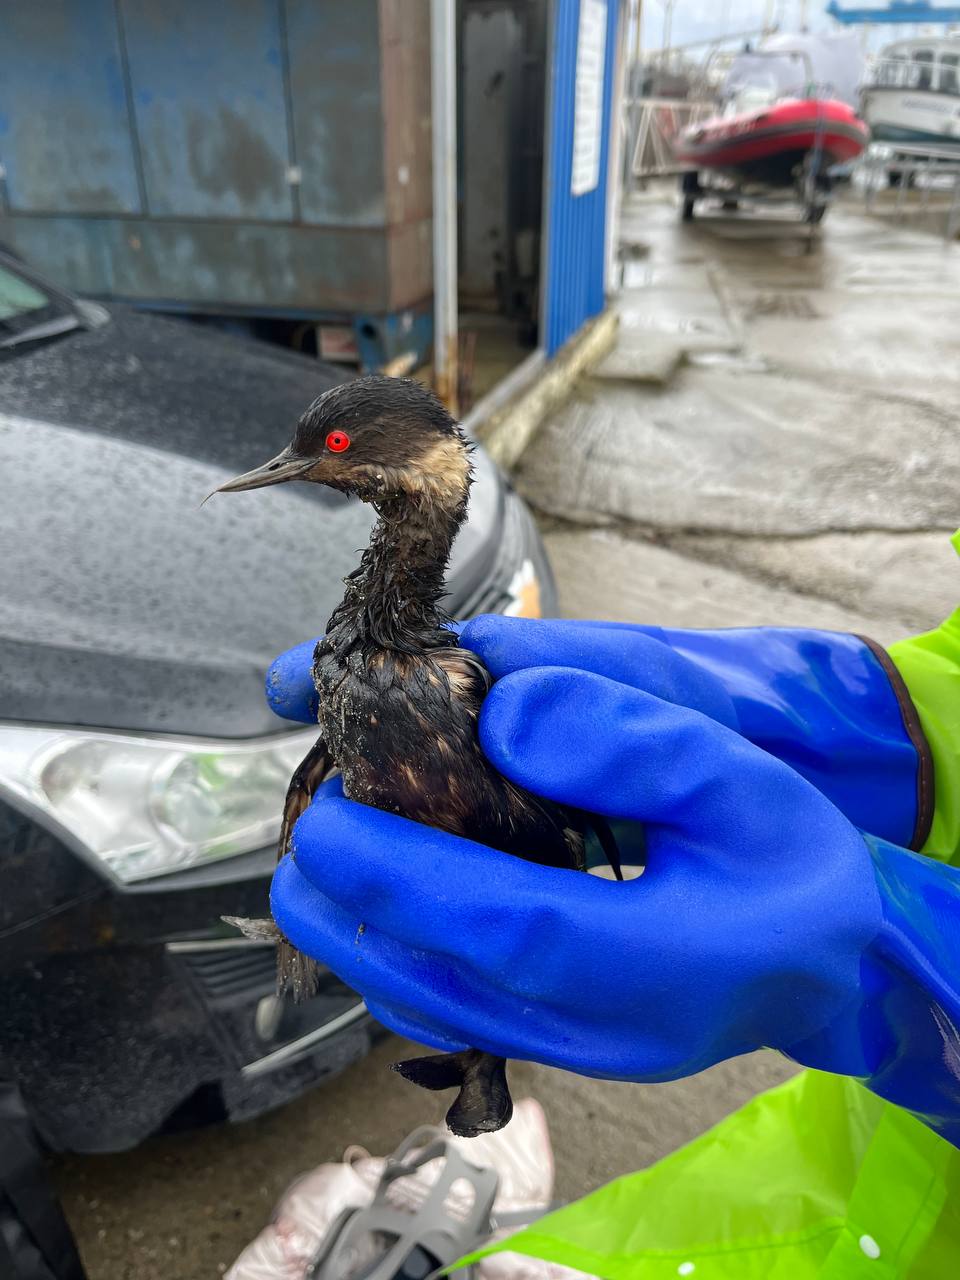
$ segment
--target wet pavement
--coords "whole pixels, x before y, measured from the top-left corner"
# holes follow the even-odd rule
[[[812,245],[805,231],[782,221],[709,217],[683,228],[671,200],[655,194],[633,201],[624,219],[625,259],[619,342],[605,364],[541,432],[522,461],[517,482],[540,513],[567,614],[681,625],[802,624],[868,632],[883,643],[933,624],[955,604],[960,575],[946,537],[960,521],[960,369],[955,350],[960,318],[960,257],[941,242],[835,209]],[[60,1159],[54,1171],[93,1280],[165,1280],[221,1273],[264,1222],[275,1199],[295,1175],[356,1143],[383,1154],[417,1124],[439,1117],[443,1104],[385,1070],[407,1047],[391,1039],[326,1087],[252,1124],[160,1139],[126,1155]],[[534,1093],[546,1107],[555,1143],[558,1197],[568,1199],[657,1158],[791,1072],[789,1064],[769,1052],[729,1062],[686,1082],[648,1087],[596,1082],[523,1064],[512,1069],[516,1097]]]
[[[667,188],[632,198],[623,218],[621,321],[616,348],[536,437],[519,466],[518,485],[537,510],[567,524],[610,530],[746,576],[745,602],[754,583],[818,598],[896,631],[932,625],[953,605],[958,579],[946,537],[960,522],[960,373],[956,335],[960,318],[960,250],[939,238],[865,217],[853,201],[835,207],[818,235],[789,219],[710,213],[683,226]]]

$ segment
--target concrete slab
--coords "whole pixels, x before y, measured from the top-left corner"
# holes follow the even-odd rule
[[[861,615],[866,620],[878,619],[905,635],[934,628],[955,609],[960,598],[960,562],[945,532],[894,534],[868,532],[853,534],[830,534],[792,540],[776,540],[703,535],[671,539],[671,545],[692,560],[725,567],[740,573],[761,584],[795,592]]]
[[[833,531],[952,529],[960,517],[956,495],[960,490],[960,369],[954,336],[960,326],[960,254],[921,233],[891,230],[855,212],[836,207],[818,238],[790,219],[718,215],[681,226],[673,200],[657,203],[647,195],[624,213],[624,234],[649,246],[646,259],[624,264],[618,342],[595,380],[581,384],[578,395],[542,428],[520,466],[521,489],[541,511],[588,524],[630,522],[671,535],[691,530],[770,536],[825,535]],[[689,366],[680,370],[673,343],[682,345]],[[639,386],[621,385],[633,373]]]
[[[763,625],[804,626],[867,633],[885,645],[903,636],[905,623],[793,589],[786,583],[760,581],[732,566],[702,560],[695,550],[687,554],[609,529],[575,530],[567,528],[548,533],[546,541],[556,573],[564,616],[606,619],[678,627],[728,627]]]
[[[689,291],[700,292],[710,283],[706,278],[707,261],[705,257],[693,263],[678,263],[647,259],[625,263],[621,283],[621,301],[624,294],[647,289],[669,290],[673,293]]]
[[[955,526],[960,488],[960,413],[865,386],[832,385],[824,379],[768,371],[746,372],[719,365],[684,369],[663,390],[591,382],[542,428],[518,468],[519,488],[540,510],[588,524],[625,520],[665,531],[720,530],[750,534],[791,535],[862,529],[917,530]]]
[[[661,334],[675,335],[691,346],[727,349],[736,344],[736,338],[719,297],[714,292],[704,272],[701,289],[676,292],[667,288],[654,288],[625,292],[618,301],[621,333],[620,340],[625,342],[632,331],[639,331],[635,338]]]
[[[686,344],[676,336],[651,332],[643,335],[621,334],[614,348],[590,373],[590,378],[664,385],[670,381],[683,361],[686,353]]]
[[[873,581],[873,606],[890,605],[923,556],[906,557],[911,570],[897,574],[889,555],[874,543],[862,571],[850,568],[874,531],[897,535],[952,530],[960,519],[960,449],[960,369],[954,336],[960,326],[960,253],[925,235],[886,227],[840,205],[815,240],[796,222],[736,214],[681,225],[673,197],[658,204],[648,193],[624,211],[625,234],[648,244],[646,259],[625,265],[618,340],[604,371],[618,376],[581,383],[577,396],[547,423],[520,464],[520,488],[541,511],[589,525],[637,524],[673,541],[694,531],[740,538],[824,538],[849,532],[861,539],[858,552],[812,546],[796,583],[808,591],[821,571],[836,599],[858,599],[859,582]],[[741,562],[757,574],[800,573],[791,551],[766,549]],[[661,377],[630,387],[621,380],[632,364],[642,369],[644,345]],[[669,379],[663,354],[668,336],[683,344],[688,359]],[[932,582],[915,611],[927,621],[941,608],[943,591]],[[723,552],[734,559],[748,550],[730,545]]]

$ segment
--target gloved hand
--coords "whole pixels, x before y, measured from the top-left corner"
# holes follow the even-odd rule
[[[929,755],[906,688],[891,660],[877,647],[854,635],[810,630],[770,628],[700,631],[669,630],[615,623],[539,621],[490,615],[475,619],[460,628],[460,642],[478,654],[496,678],[532,666],[569,667],[593,672],[645,690],[676,704],[700,710],[784,761],[821,790],[857,827],[904,847],[921,848],[929,831],[933,793]],[[281,655],[268,676],[268,696],[275,711],[288,718],[316,722],[316,701],[310,673],[314,641]]]
[[[880,1094],[911,1109],[952,1139],[960,1141],[960,873],[890,846],[866,840],[825,797],[791,769],[711,719],[604,676],[567,669],[530,668],[507,675],[488,694],[479,723],[482,747],[497,767],[519,784],[556,801],[645,824],[648,864],[641,878],[622,884],[533,864],[346,800],[332,783],[297,824],[292,852],[275,873],[272,913],[286,936],[362,992],[376,1017],[396,1030],[446,1050],[471,1045],[508,1057],[533,1059],[588,1075],[650,1081],[679,1077],[762,1045],[778,1048],[803,1064],[861,1077]]]

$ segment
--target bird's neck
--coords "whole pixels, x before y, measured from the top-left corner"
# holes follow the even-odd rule
[[[445,574],[453,541],[466,515],[467,483],[462,492],[442,503],[425,494],[389,498],[377,504],[378,520],[358,568],[347,578],[345,597],[329,622],[328,637],[336,650],[420,652],[450,642],[439,603],[445,592]]]

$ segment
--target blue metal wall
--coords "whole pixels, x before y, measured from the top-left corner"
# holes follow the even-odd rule
[[[581,0],[555,0],[551,81],[551,109],[547,212],[547,247],[544,346],[550,356],[590,318],[603,310],[608,163],[618,10],[618,0],[607,0],[606,43],[599,182],[594,190],[575,197],[571,191],[573,150],[576,68]]]

